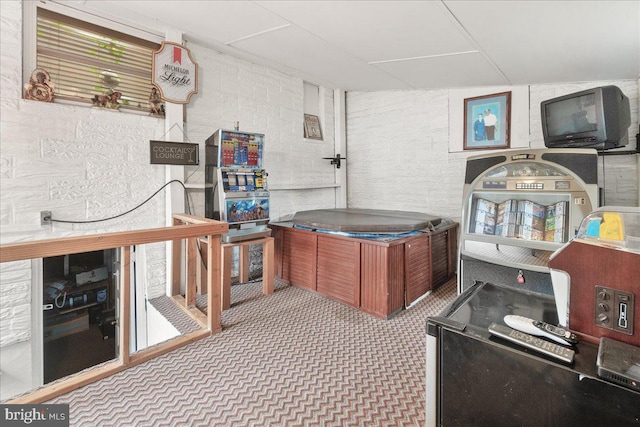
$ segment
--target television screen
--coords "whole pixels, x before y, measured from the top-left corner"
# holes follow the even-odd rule
[[[616,148],[626,145],[628,141],[627,135],[630,124],[630,111],[629,100],[617,86],[602,86],[570,94],[547,100],[541,102],[541,116],[544,141],[546,146],[550,148],[565,148],[570,147],[593,148],[601,150]]]
[[[595,96],[593,93],[552,103],[547,106],[546,113],[547,130],[549,135],[563,135],[594,131],[598,130],[598,122],[596,116],[596,109]]]

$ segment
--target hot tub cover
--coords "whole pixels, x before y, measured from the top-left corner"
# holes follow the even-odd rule
[[[439,224],[443,219],[418,212],[369,209],[317,209],[319,210],[298,211],[292,219],[293,225],[313,229],[358,233],[402,233],[426,229],[431,229]]]

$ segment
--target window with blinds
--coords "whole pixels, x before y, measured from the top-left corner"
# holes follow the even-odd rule
[[[141,39],[40,8],[37,10],[37,67],[47,70],[55,87],[55,98],[92,103],[95,95],[109,95],[113,92],[119,92],[121,96],[119,103],[123,109],[149,111],[149,96],[151,92],[152,52],[160,48],[158,44]]]

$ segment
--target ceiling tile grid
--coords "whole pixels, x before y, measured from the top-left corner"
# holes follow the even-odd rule
[[[65,2],[100,11],[116,19],[128,19],[155,29],[171,29],[182,32],[186,40],[193,40],[217,50],[303,79],[316,84],[353,91],[450,88],[478,86],[536,84],[615,79],[637,79],[640,75],[640,1],[427,1],[367,1],[363,0],[249,1],[158,1],[72,0]]]

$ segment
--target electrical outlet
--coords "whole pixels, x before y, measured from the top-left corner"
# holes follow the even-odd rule
[[[41,211],[40,214],[41,221],[41,225],[47,225],[51,224],[52,211]]]

